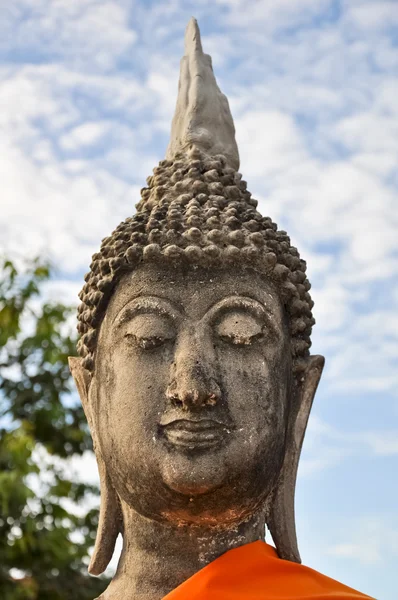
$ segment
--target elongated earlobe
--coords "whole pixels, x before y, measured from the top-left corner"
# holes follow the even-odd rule
[[[79,394],[89,425],[93,441],[94,449],[99,471],[101,496],[99,520],[96,539],[93,553],[88,570],[91,575],[99,575],[105,571],[112,557],[114,550],[117,537],[119,533],[122,533],[122,520],[119,502],[117,495],[107,474],[105,463],[102,457],[99,444],[98,445],[95,423],[92,413],[91,406],[89,399],[89,388],[92,383],[90,374],[82,365],[80,358],[73,357],[69,357],[69,366],[77,387]]]
[[[273,501],[267,522],[270,531],[280,558],[299,563],[301,562],[297,541],[294,506],[296,481],[299,459],[310,412],[315,394],[322,372],[324,364],[324,356],[313,356],[308,358],[308,364],[302,378],[297,397],[291,408],[291,415],[289,419],[287,442],[284,461],[280,477],[274,493]]]
[[[88,571],[93,575],[99,575],[105,571],[113,555],[118,534],[122,532],[122,520],[119,502],[118,498],[106,472],[105,463],[97,457],[97,461],[99,469],[100,479],[101,498],[100,505],[99,520],[95,544]]]

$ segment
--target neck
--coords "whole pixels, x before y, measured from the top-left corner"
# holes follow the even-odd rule
[[[208,528],[200,526],[182,526],[160,523],[143,517],[122,502],[123,522],[124,520],[123,548],[116,575],[105,593],[100,597],[104,600],[159,600],[205,566],[229,550],[259,540],[264,540],[265,532],[265,522],[263,514],[258,513],[246,521],[229,528]]]

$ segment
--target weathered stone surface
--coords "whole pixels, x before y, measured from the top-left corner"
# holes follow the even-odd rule
[[[181,61],[179,87],[176,109],[172,124],[171,136],[166,158],[172,161],[179,152],[186,152],[194,147],[202,150],[207,156],[224,155],[228,165],[238,171],[239,165],[239,154],[235,138],[235,129],[227,98],[218,87],[213,71],[211,57],[203,52],[199,28],[196,21],[193,17],[187,27],[185,38],[185,55]]]
[[[167,160],[161,161],[141,193],[136,214],[121,223],[94,256],[82,290],[79,310],[80,358],[69,359],[91,430],[101,481],[100,522],[90,573],[101,574],[110,561],[118,533],[123,534],[123,550],[116,576],[102,598],[109,600],[159,600],[213,559],[232,548],[264,537],[267,524],[281,558],[300,562],[294,522],[294,492],[299,457],[312,402],[323,367],[323,357],[309,355],[311,329],[314,322],[306,266],[284,231],[280,231],[270,218],[261,216],[239,173],[233,124],[228,105],[217,87],[209,58],[202,51],[197,23],[193,19],[188,26],[178,100]]]

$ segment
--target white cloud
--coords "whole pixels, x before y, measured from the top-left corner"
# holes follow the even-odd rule
[[[72,99],[76,88],[83,94],[90,79],[61,68],[41,67],[28,67],[21,70],[3,72],[5,78],[0,90],[0,118],[3,128],[1,147],[0,173],[2,180],[2,221],[0,227],[5,248],[11,253],[49,256],[60,268],[71,272],[87,267],[91,256],[98,248],[100,242],[123,218],[132,213],[146,174],[153,163],[151,156],[139,151],[139,143],[148,143],[135,138],[132,131],[115,120],[111,122],[86,120],[91,111],[85,105],[81,106]],[[117,77],[113,83],[104,77],[93,77],[90,94],[109,101],[109,108],[118,110],[136,94],[134,106],[129,106],[129,110],[140,110],[140,95],[144,89],[133,82],[124,87],[124,79]],[[111,136],[108,145],[93,158],[85,152],[96,146],[104,135]],[[74,158],[59,156],[60,149],[69,153],[74,152]],[[141,180],[137,185],[133,185],[120,176],[120,171],[129,180]],[[115,147],[127,147],[131,140],[131,147],[124,151],[115,151]],[[120,93],[114,93],[113,84]]]
[[[367,433],[365,432],[359,436],[360,440],[369,447],[376,456],[383,456],[398,455],[398,430],[394,431],[372,432]]]
[[[398,123],[389,115],[381,115],[370,112],[365,113],[361,113],[342,119],[334,130],[334,135],[350,149],[365,152],[380,151],[387,154],[390,152],[395,154],[398,150],[397,134],[398,132]]]
[[[398,529],[395,525],[395,519],[388,520],[386,517],[367,515],[347,522],[343,521],[344,532],[341,532],[341,539],[350,538],[346,542],[331,544],[327,552],[331,556],[335,556],[343,559],[355,561],[368,566],[380,564],[387,558],[394,558],[398,556]]]
[[[355,2],[350,5],[350,1],[345,0],[345,3],[347,11],[347,20],[351,21],[358,27],[366,31],[389,27],[398,24],[398,10],[396,2],[390,1],[375,0],[366,2],[356,3]]]
[[[260,27],[264,30],[271,30],[280,27],[289,27],[293,22],[296,27],[299,24],[310,22],[313,17],[321,13],[321,11],[327,9],[329,2],[328,0],[278,0],[278,2],[251,2],[249,7],[246,0],[217,0],[217,3],[228,7],[227,18],[228,23],[241,27],[254,26]]]
[[[265,179],[274,177],[301,162],[306,158],[306,154],[292,117],[279,111],[257,111],[246,111],[245,114],[236,120],[237,139],[240,147],[242,170],[246,177],[258,177],[260,173]]]
[[[19,52],[33,53],[32,59],[38,53],[40,57],[46,55],[51,61],[62,58],[75,67],[85,66],[101,70],[106,70],[112,67],[121,55],[134,45],[138,34],[129,27],[127,9],[119,2],[109,2],[102,0],[34,0],[18,0],[14,7],[3,14],[1,26],[3,43],[6,39],[8,50],[12,48]]]
[[[299,467],[299,476],[304,478],[313,477],[322,472],[341,463],[349,457],[385,457],[398,455],[398,429],[383,429],[371,431],[348,431],[331,426],[315,414],[310,417],[305,439],[303,454]]]
[[[317,289],[313,295],[316,302],[316,312],[317,324],[322,330],[326,334],[335,330],[340,330],[347,322],[352,315],[350,308],[350,292],[342,284],[337,281],[331,281],[321,289]]]
[[[0,165],[0,175],[2,179],[4,199],[2,207],[3,229],[3,243],[9,251],[18,254],[22,251],[28,255],[41,253],[50,256],[61,269],[72,272],[79,268],[86,267],[99,244],[100,239],[109,233],[109,228],[116,225],[132,208],[134,195],[138,190],[104,172],[87,172],[67,175],[57,161],[41,166],[35,165],[33,161],[16,148],[5,148],[3,144],[4,158]],[[15,224],[11,229],[10,223]]]
[[[74,128],[61,137],[59,143],[61,147],[67,150],[74,150],[82,146],[92,146],[99,142],[106,132],[109,131],[110,125],[106,123],[94,122],[87,122]]]
[[[378,563],[382,561],[382,555],[380,546],[375,546],[371,544],[361,542],[355,543],[348,543],[350,542],[333,545],[329,550],[329,554],[337,557],[357,560],[365,565]]]

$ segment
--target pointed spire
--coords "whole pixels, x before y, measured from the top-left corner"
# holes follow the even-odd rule
[[[170,160],[179,152],[188,152],[195,147],[210,156],[222,154],[226,157],[228,165],[238,170],[239,166],[239,155],[235,137],[235,129],[227,98],[218,87],[213,71],[211,57],[203,53],[200,32],[196,19],[191,18],[186,29],[185,40],[185,54],[181,61],[178,94],[175,114],[173,119],[170,140],[166,156]]]
[[[193,16],[188,23],[185,33],[185,55],[188,56],[193,52],[197,52],[203,55],[203,50],[201,40],[201,36],[198,24],[196,19]]]

